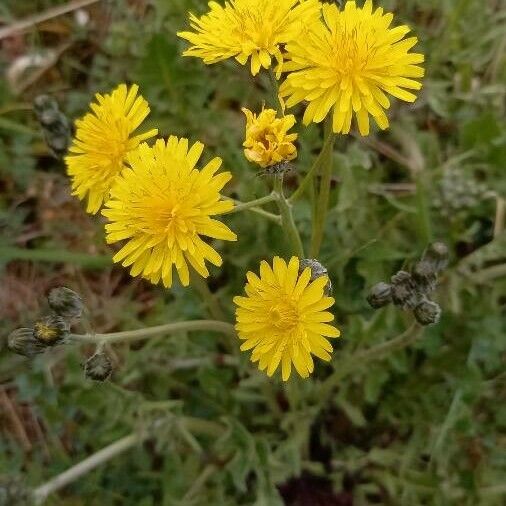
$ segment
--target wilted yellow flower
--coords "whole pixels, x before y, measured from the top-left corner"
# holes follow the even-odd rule
[[[309,101],[304,116],[304,123],[321,122],[333,107],[333,132],[338,133],[349,133],[354,112],[361,135],[369,135],[369,114],[382,130],[390,125],[384,111],[391,106],[387,94],[412,103],[417,97],[408,90],[419,90],[422,84],[415,79],[423,77],[425,71],[418,65],[424,61],[424,55],[408,52],[417,42],[417,37],[403,38],[410,30],[406,25],[390,28],[394,16],[389,13],[384,15],[382,7],[373,12],[372,1],[367,0],[362,8],[357,8],[355,1],[348,1],[341,12],[336,5],[322,4],[323,20],[310,26],[295,40],[287,44],[287,53],[283,71],[290,72],[280,89],[280,95],[287,98],[286,105],[290,107],[302,101]]]
[[[215,1],[209,3],[210,11],[201,17],[190,14],[190,23],[195,32],[179,32],[178,36],[194,44],[182,54],[202,58],[205,64],[211,64],[233,57],[244,66],[251,56],[251,73],[256,76],[262,67],[268,69],[271,65],[273,55],[279,62],[283,61],[280,46],[296,38],[304,26],[316,22],[319,18],[321,5],[318,0],[228,0],[223,7]]]
[[[276,118],[277,112],[272,109],[265,109],[258,116],[244,107],[242,110],[246,116],[247,121],[246,125],[245,140],[243,144],[245,157],[250,161],[256,163],[264,168],[283,161],[293,160],[297,155],[297,150],[293,142],[297,139],[298,135],[294,133],[289,134],[288,131],[295,125],[296,121],[294,115],[288,115],[281,118]]]
[[[141,275],[156,284],[161,280],[166,287],[171,287],[173,266],[175,266],[182,284],[186,287],[189,283],[189,273],[188,262],[202,277],[207,277],[209,273],[205,264],[206,260],[217,266],[222,264],[221,256],[207,243],[203,240],[202,236],[232,241],[238,238],[227,226],[211,217],[233,209],[233,202],[221,199],[220,191],[232,177],[230,171],[215,175],[223,161],[217,157],[212,160],[201,170],[195,168],[205,146],[198,141],[189,148],[188,139],[171,136],[167,142],[159,139],[152,148],[143,143],[127,157],[131,168],[125,168],[116,179],[102,214],[111,221],[106,226],[107,242],[112,243],[127,239],[126,243],[113,258],[113,262],[122,262],[123,267],[131,266],[131,276]]]
[[[311,269],[307,266],[299,276],[299,259],[293,256],[288,264],[281,258],[275,256],[272,268],[265,260],[260,263],[260,277],[251,272],[246,273],[248,282],[245,287],[247,297],[235,297],[234,302],[238,307],[236,311],[236,329],[240,339],[245,341],[241,347],[242,351],[253,349],[251,360],[259,363],[259,370],[265,370],[270,377],[281,363],[283,381],[290,377],[292,362],[300,376],[307,378],[314,368],[312,354],[328,362],[332,347],[327,338],[338,337],[341,332],[327,322],[333,321],[334,316],[326,310],[334,304],[334,299],[325,295],[324,290],[328,280],[328,276],[322,276],[311,282]]]
[[[71,177],[73,194],[81,200],[88,196],[87,212],[96,214],[107,197],[113,181],[125,165],[127,155],[143,141],[156,135],[158,129],[152,129],[145,133],[133,136],[132,133],[139,127],[150,111],[147,101],[141,96],[137,96],[138,86],[133,84],[128,90],[126,84],[121,84],[110,94],[103,95],[96,94],[96,102],[90,105],[92,111],[76,121],[76,135],[65,159],[68,173]]]

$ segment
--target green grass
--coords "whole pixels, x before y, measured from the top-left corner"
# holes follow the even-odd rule
[[[113,1],[92,7],[88,25],[78,26],[71,14],[34,28],[14,40],[0,41],[0,60],[5,70],[18,56],[71,44],[38,80],[16,95],[6,77],[0,83],[0,376],[11,409],[0,396],[0,474],[20,474],[27,486],[37,486],[105,446],[161,417],[167,421],[149,440],[91,472],[48,500],[47,505],[183,505],[369,505],[502,506],[505,495],[504,323],[506,239],[497,209],[498,197],[505,195],[506,127],[505,8],[499,0],[419,0],[379,2],[413,28],[427,57],[425,87],[415,105],[394,104],[390,131],[373,134],[366,142],[350,136],[336,142],[329,209],[320,258],[330,271],[336,303],[333,309],[343,336],[329,365],[319,362],[312,380],[292,379],[285,385],[256,371],[247,356],[209,332],[161,336],[142,343],[114,346],[115,371],[111,382],[96,385],[83,378],[82,365],[93,348],[66,347],[28,361],[1,349],[11,329],[28,325],[44,308],[44,295],[52,286],[67,285],[82,293],[96,332],[119,331],[208,316],[197,292],[177,286],[170,291],[130,278],[125,270],[110,265],[111,248],[104,243],[102,219],[87,216],[79,202],[71,196],[63,165],[47,152],[30,105],[36,93],[52,93],[71,119],[83,114],[95,91],[107,91],[121,81],[137,82],[152,108],[147,127],[158,126],[162,135],[176,134],[206,143],[208,157],[218,154],[234,175],[227,194],[244,202],[267,195],[271,179],[257,176],[241,152],[244,121],[240,107],[256,108],[272,101],[267,74],[254,81],[245,69],[231,62],[210,66],[179,56],[184,46],[174,33],[186,25],[186,10],[205,11],[205,3],[195,0]],[[369,287],[416,261],[430,240],[443,240],[450,248],[452,258],[436,294],[444,313],[440,324],[425,329],[422,337],[407,348],[363,358],[362,353],[403,333],[411,325],[411,316],[392,307],[373,312],[364,301]],[[242,291],[247,269],[256,270],[259,259],[290,255],[289,247],[277,225],[256,214],[244,211],[225,218],[239,238],[238,243],[218,244],[225,265],[212,271],[210,285],[229,320],[233,319],[232,297]],[[321,126],[299,127],[298,178],[306,174],[321,146]],[[0,16],[8,21],[42,11],[62,2],[8,0],[0,5]],[[311,204],[303,198],[294,206],[295,218],[307,250],[311,235]],[[183,423],[188,417],[220,424],[219,437],[199,428]],[[479,184],[489,189],[467,203],[461,199]],[[460,196],[445,190],[442,177],[452,169],[450,185]],[[202,359],[200,367],[180,367],[187,358]],[[287,180],[287,194],[296,189],[296,177]],[[222,364],[222,355],[235,357],[231,364]],[[30,80],[30,68],[20,82]]]

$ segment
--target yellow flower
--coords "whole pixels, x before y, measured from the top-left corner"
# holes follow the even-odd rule
[[[280,89],[280,97],[288,97],[286,105],[290,107],[302,101],[309,102],[304,115],[304,124],[321,122],[333,107],[333,132],[349,134],[353,115],[355,113],[361,135],[369,135],[369,114],[382,130],[390,125],[384,111],[391,106],[387,94],[412,103],[417,97],[408,90],[419,90],[422,84],[416,80],[424,76],[424,69],[418,65],[424,61],[424,55],[408,52],[418,42],[416,37],[403,38],[411,30],[406,26],[390,27],[394,16],[389,13],[384,15],[382,7],[373,12],[372,1],[367,0],[362,8],[357,8],[354,1],[348,1],[341,12],[336,5],[324,4],[322,8],[323,20],[311,26],[295,40],[287,45],[287,60],[282,71],[290,72]]]
[[[138,86],[133,84],[128,90],[126,84],[121,84],[110,94],[103,95],[96,94],[96,102],[90,105],[92,111],[76,121],[76,134],[68,155],[65,159],[68,173],[71,177],[73,194],[81,200],[88,196],[87,212],[94,214],[98,212],[103,203],[107,199],[109,191],[115,178],[121,171],[124,166],[128,153],[138,146],[140,142],[156,135],[156,129],[134,136],[130,136],[141,124],[150,112],[149,103],[141,96],[137,96]]]
[[[198,141],[189,148],[188,139],[171,136],[167,142],[159,139],[152,148],[145,143],[129,154],[128,161],[132,168],[125,168],[116,179],[102,214],[108,218],[110,223],[106,224],[107,242],[112,243],[127,239],[126,243],[113,258],[113,262],[122,262],[123,267],[131,266],[131,276],[141,275],[156,284],[161,280],[166,287],[171,287],[173,266],[175,266],[183,286],[189,285],[189,265],[203,277],[207,277],[209,273],[205,264],[206,260],[217,266],[221,266],[222,258],[201,236],[233,241],[238,238],[226,225],[210,217],[230,211],[234,202],[221,199],[220,191],[231,178],[230,171],[215,175],[223,161],[217,157],[212,160],[200,171],[196,166],[205,146]]]
[[[245,157],[250,161],[256,163],[264,168],[283,161],[293,160],[297,155],[297,150],[293,142],[297,139],[298,135],[294,133],[288,135],[288,131],[295,125],[296,121],[294,115],[288,115],[281,118],[276,118],[277,112],[272,109],[263,110],[258,116],[252,113],[249,109],[243,108],[242,110],[246,116],[247,122],[246,126],[245,141],[242,145],[246,148],[244,151]]]
[[[281,362],[282,378],[285,382],[290,376],[292,362],[300,376],[307,378],[314,368],[312,354],[328,362],[332,347],[327,338],[339,337],[340,333],[334,326],[327,324],[335,318],[327,309],[333,305],[334,299],[325,295],[324,290],[328,280],[328,276],[322,276],[311,282],[311,270],[308,266],[299,274],[299,259],[293,256],[288,264],[281,258],[275,256],[272,268],[265,260],[260,263],[260,277],[251,272],[246,273],[248,282],[245,287],[247,297],[235,297],[234,302],[238,307],[236,311],[236,329],[240,339],[245,341],[241,347],[242,351],[253,349],[251,360],[259,363],[259,370],[265,370],[271,377]]]
[[[251,56],[251,73],[256,76],[262,67],[268,69],[271,65],[273,55],[279,62],[283,61],[280,46],[296,38],[305,24],[315,23],[319,19],[321,3],[317,0],[228,0],[224,7],[214,1],[209,3],[210,11],[201,17],[190,14],[190,23],[195,32],[179,32],[178,36],[194,44],[182,54],[202,58],[205,64],[212,64],[233,57],[244,66]]]

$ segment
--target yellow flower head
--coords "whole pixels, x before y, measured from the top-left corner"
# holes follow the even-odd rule
[[[87,212],[94,214],[98,212],[103,203],[107,199],[109,191],[115,178],[121,171],[124,166],[128,153],[137,147],[140,142],[156,135],[156,129],[135,136],[131,136],[151,111],[147,102],[142,96],[137,96],[138,86],[133,84],[128,90],[126,84],[121,84],[110,94],[103,95],[96,94],[96,102],[90,105],[92,111],[76,121],[76,134],[69,151],[69,155],[65,159],[68,173],[71,177],[73,193],[81,200],[88,196]]]
[[[263,168],[273,165],[282,161],[286,161],[293,160],[297,155],[297,150],[293,142],[297,139],[298,135],[294,133],[288,134],[288,131],[295,125],[296,121],[294,115],[288,115],[281,118],[276,118],[277,112],[272,109],[265,109],[257,116],[244,107],[242,110],[246,116],[247,121],[246,126],[245,142],[243,144],[245,157],[250,161],[258,164]]]
[[[374,11],[371,0],[367,0],[362,8],[357,8],[355,1],[348,1],[341,12],[336,5],[324,4],[322,8],[323,20],[309,27],[298,38],[287,45],[287,59],[282,70],[290,72],[280,89],[280,95],[287,98],[286,105],[290,107],[302,101],[309,102],[304,115],[304,123],[321,122],[333,107],[333,132],[349,134],[353,115],[355,113],[361,135],[369,135],[369,114],[382,130],[390,125],[384,111],[391,106],[387,94],[412,103],[417,97],[408,90],[419,90],[422,84],[415,79],[423,77],[425,71],[418,65],[424,61],[424,55],[408,52],[418,42],[416,37],[403,38],[411,30],[406,26],[390,27],[394,16],[389,13],[384,15],[382,7]]]
[[[113,185],[110,197],[102,214],[108,218],[110,223],[106,225],[107,242],[112,243],[127,239],[126,243],[113,258],[114,262],[122,262],[123,267],[131,266],[131,276],[141,275],[156,284],[161,280],[166,287],[171,287],[173,266],[175,266],[183,286],[189,285],[189,264],[203,277],[209,276],[205,260],[219,267],[222,262],[220,255],[201,236],[233,241],[238,238],[227,226],[211,217],[230,211],[234,202],[221,199],[220,191],[231,178],[230,171],[215,175],[223,161],[217,157],[212,160],[201,170],[195,167],[205,147],[199,141],[189,148],[188,139],[171,136],[167,142],[159,139],[152,148],[143,143],[127,157],[131,168],[124,169]]]
[[[259,363],[259,370],[265,370],[270,377],[281,363],[283,381],[290,377],[292,362],[300,376],[307,378],[314,368],[312,354],[328,362],[332,347],[327,338],[339,337],[340,333],[335,327],[329,324],[334,318],[332,314],[325,310],[333,305],[334,299],[325,295],[324,290],[328,280],[327,276],[322,276],[311,282],[311,270],[308,266],[299,274],[299,259],[293,256],[288,264],[281,258],[275,256],[272,268],[265,260],[260,263],[260,277],[251,272],[246,273],[248,282],[245,287],[247,297],[235,297],[234,302],[238,307],[236,311],[236,329],[240,339],[245,341],[241,347],[242,351],[253,349],[251,360]]]
[[[190,23],[195,32],[178,32],[178,36],[194,44],[182,54],[202,58],[205,64],[211,64],[233,57],[244,66],[251,56],[251,73],[257,75],[261,67],[270,68],[273,55],[280,63],[282,59],[280,46],[296,38],[304,25],[316,22],[319,18],[321,5],[318,0],[228,0],[224,7],[213,1],[209,3],[210,11],[201,17],[190,14]]]

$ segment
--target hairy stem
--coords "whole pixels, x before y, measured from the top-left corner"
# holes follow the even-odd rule
[[[271,92],[273,96],[273,105],[283,117],[284,115],[284,108],[279,96],[279,88],[278,81],[271,66],[269,69],[269,75],[271,86]]]
[[[210,290],[206,279],[202,278],[201,276],[194,272],[192,274],[192,285],[199,293],[206,306],[211,317],[216,320],[222,321],[226,321],[227,319],[225,315],[215,294]]]
[[[178,322],[128,331],[103,334],[70,334],[69,339],[74,342],[93,343],[101,342],[105,344],[111,344],[121,342],[127,342],[147,339],[157,335],[185,331],[206,331],[219,332],[233,336],[235,335],[235,330],[233,325],[224,321],[206,320],[196,320],[192,321]]]
[[[54,493],[80,478],[99,466],[145,440],[148,435],[140,433],[134,433],[115,442],[99,451],[40,486],[33,491],[33,495],[35,504],[42,504],[50,494]]]
[[[311,242],[310,256],[314,259],[318,257],[323,239],[324,232],[328,209],[330,195],[330,191],[333,163],[333,148],[335,137],[332,131],[332,125],[330,119],[325,122],[325,140],[324,144],[325,148],[321,163],[321,177],[320,186],[317,197],[316,210],[316,215],[314,221],[313,232]]]
[[[326,136],[320,152],[302,181],[296,191],[290,196],[289,201],[291,203],[293,203],[302,197],[307,189],[311,182],[314,181],[314,177],[317,173],[324,159],[327,155],[328,150],[335,139],[334,134]]]
[[[291,206],[285,197],[283,189],[283,176],[281,175],[274,179],[274,190],[277,196],[277,201],[282,220],[282,226],[291,244],[293,253],[300,258],[304,258],[304,251],[301,239],[293,218]]]
[[[248,202],[244,203],[233,199],[227,199],[235,202],[235,207],[231,210],[222,214],[232,214],[243,211],[248,211],[253,212],[262,216],[280,225],[281,225],[281,218],[280,216],[266,211],[257,206],[259,206],[276,200],[277,196],[271,193],[270,195]]]
[[[151,425],[151,430],[147,430],[140,432],[136,432],[124,437],[102,449],[33,490],[34,503],[38,505],[44,503],[48,496],[60,490],[84,476],[99,466],[107,462],[118,455],[139,444],[147,440],[155,429],[164,423],[164,419],[154,421]],[[190,417],[183,417],[180,421],[188,431],[209,436],[216,439],[222,435],[226,429],[221,424],[207,420]]]

